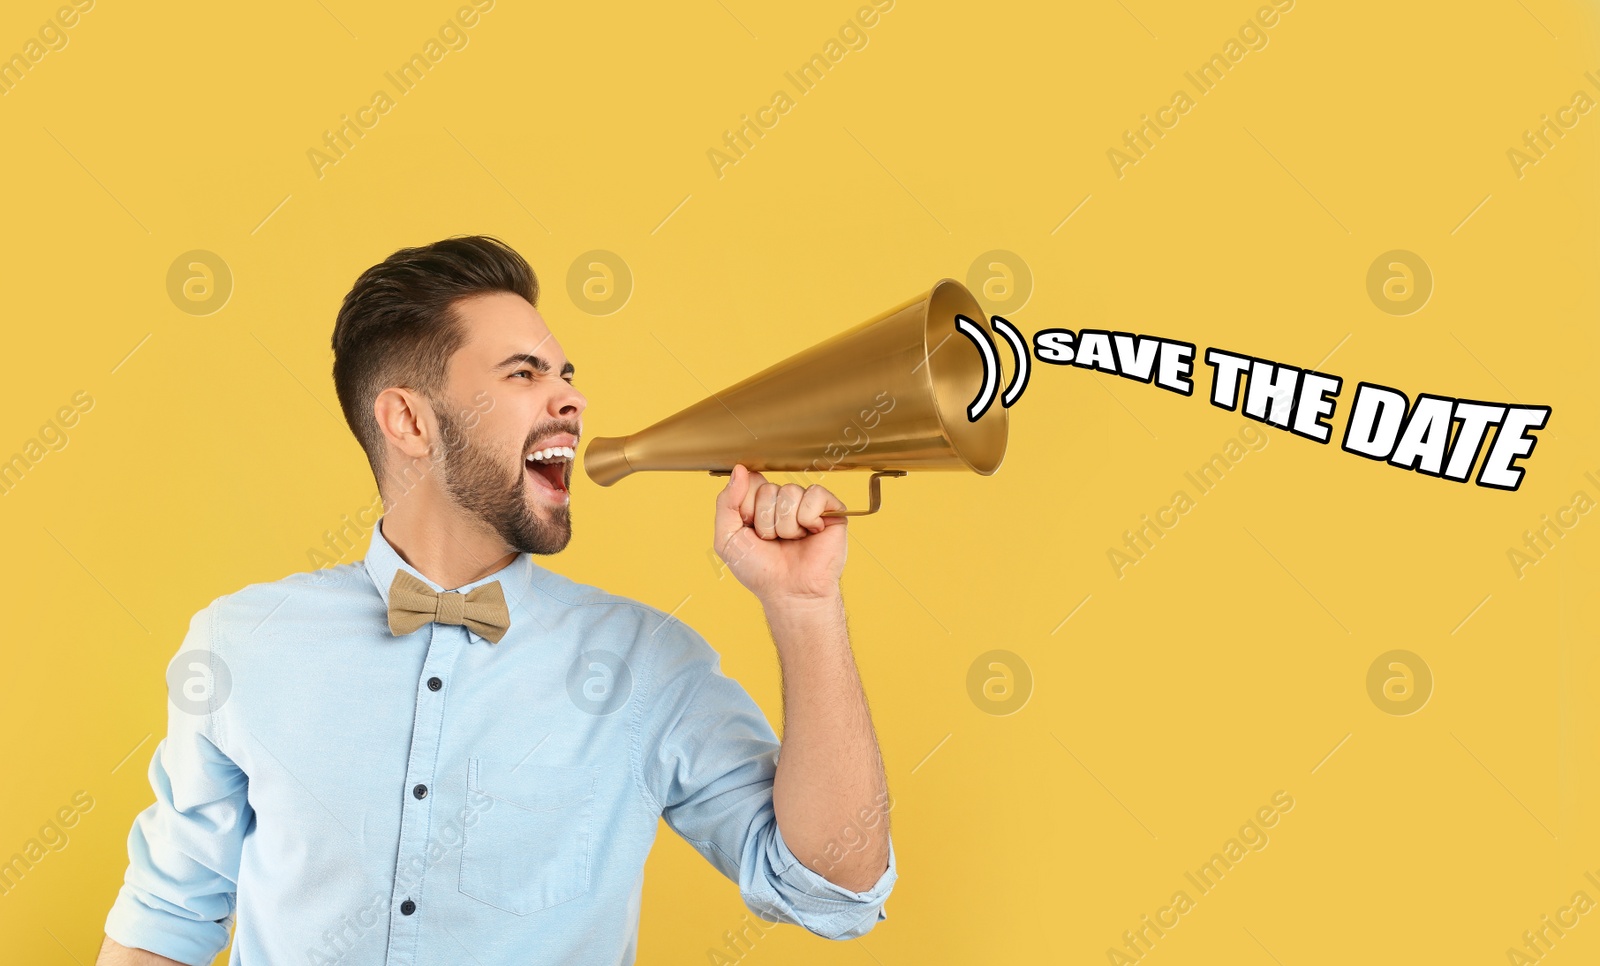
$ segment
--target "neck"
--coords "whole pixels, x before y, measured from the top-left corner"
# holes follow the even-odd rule
[[[518,553],[510,549],[499,535],[478,521],[464,518],[458,509],[413,491],[386,512],[380,521],[382,536],[405,562],[445,590],[449,591],[498,572],[516,560]]]

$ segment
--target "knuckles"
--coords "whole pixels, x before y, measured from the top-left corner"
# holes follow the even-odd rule
[[[767,480],[759,473],[748,471],[747,487],[741,499],[726,498],[724,505],[738,513],[744,528],[752,531],[760,540],[800,539],[826,529],[826,524],[821,514],[824,510],[844,506],[823,484],[775,483]]]

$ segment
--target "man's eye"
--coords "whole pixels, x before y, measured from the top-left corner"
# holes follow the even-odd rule
[[[533,374],[531,370],[523,369],[517,371],[512,375],[517,376],[527,376],[531,379]]]

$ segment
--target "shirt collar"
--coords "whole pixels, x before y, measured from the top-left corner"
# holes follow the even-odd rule
[[[534,563],[530,553],[523,552],[502,569],[452,590],[464,594],[482,585],[495,581],[501,582],[513,624],[517,622],[519,611],[523,617],[534,617],[528,607],[532,602],[531,592],[536,579],[543,576],[544,570]],[[398,570],[405,570],[436,592],[445,592],[444,588],[405,562],[383,534],[381,517],[373,530],[369,548],[363,563],[387,609],[390,587]],[[471,642],[487,641],[480,635],[464,626]]]

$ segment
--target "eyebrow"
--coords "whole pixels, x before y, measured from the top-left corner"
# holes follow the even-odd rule
[[[497,372],[507,370],[522,364],[528,364],[541,373],[548,373],[551,368],[550,363],[542,357],[528,353],[515,353],[496,365],[493,370]],[[564,377],[573,376],[575,372],[575,366],[569,361],[563,366],[560,375]]]

